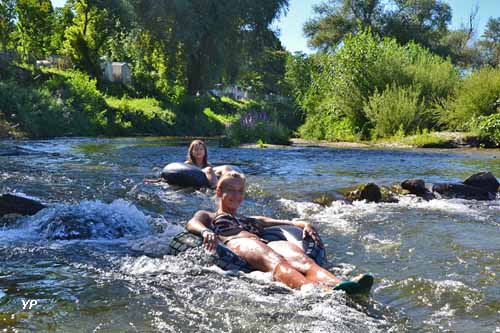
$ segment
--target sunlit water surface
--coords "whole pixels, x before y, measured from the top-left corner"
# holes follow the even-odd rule
[[[351,205],[335,202],[327,208],[313,203],[313,198],[321,193],[347,188],[366,182],[388,185],[410,178],[422,178],[429,182],[459,181],[478,171],[488,170],[500,176],[500,151],[433,151],[340,149],[311,147],[253,148],[219,148],[215,143],[208,145],[212,164],[236,164],[247,174],[249,186],[242,212],[313,222],[326,242],[330,270],[345,277],[371,271],[377,280],[370,298],[351,298],[340,292],[328,294],[316,289],[291,290],[271,280],[271,275],[257,272],[249,274],[227,273],[210,264],[212,258],[201,250],[175,257],[167,255],[169,241],[197,209],[213,209],[213,192],[175,189],[165,185],[143,183],[143,178],[156,176],[165,163],[185,160],[187,143],[164,138],[134,138],[129,139],[63,139],[44,141],[9,141],[0,143],[0,191],[32,197],[51,205],[36,215],[19,220],[15,225],[0,227],[0,328],[12,331],[75,331],[136,332],[153,331],[216,332],[225,331],[278,332],[414,332],[500,332],[500,201],[435,200],[427,202],[411,196],[401,197],[399,203],[374,203],[356,202]],[[90,226],[85,240],[51,240],[64,231],[54,228],[62,220],[80,226]]]

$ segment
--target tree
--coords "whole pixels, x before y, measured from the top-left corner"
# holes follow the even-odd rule
[[[73,13],[71,4],[67,3],[66,5],[60,8],[56,8],[54,12],[54,21],[53,30],[50,47],[53,53],[58,52],[63,49],[63,45],[65,37],[65,31],[68,27],[72,25],[75,14]]]
[[[383,35],[394,37],[402,45],[406,44],[410,41],[414,41],[440,54],[440,39],[448,32],[447,27],[451,21],[452,15],[450,5],[440,0],[393,0],[396,8],[385,13],[385,20]]]
[[[325,51],[330,50],[334,50],[343,39],[346,34],[358,32],[359,28],[371,27],[371,30],[375,33],[380,31],[382,20],[382,1],[378,0],[328,0],[328,1],[314,7],[313,10],[317,16],[307,21],[304,27],[304,32],[308,40],[309,45],[315,48]]]
[[[133,0],[133,4],[139,19],[140,26],[148,31],[151,36],[164,52],[165,66],[170,68],[169,72],[175,74],[174,67],[183,66],[187,91],[191,96],[212,87],[213,83],[225,80],[234,81],[238,76],[240,65],[246,61],[244,49],[252,50],[257,53],[263,51],[268,40],[267,34],[271,31],[269,27],[273,20],[286,10],[289,0],[244,0],[235,2],[230,0],[172,0],[163,2],[148,0]]]
[[[121,27],[120,22],[122,10],[123,2],[119,0],[73,0],[69,2],[76,15],[72,21],[72,25],[66,28],[65,33],[65,40],[63,44],[63,52],[68,55],[76,67],[90,74],[95,77],[100,78],[100,74],[99,57],[106,53],[103,49],[108,39]]]
[[[356,34],[362,29],[370,27],[373,34],[377,34],[383,37],[387,36],[394,37],[402,46],[410,41],[414,41],[436,52],[442,51],[440,41],[447,32],[447,26],[451,20],[451,9],[449,5],[441,0],[393,0],[389,1],[373,0],[330,0],[313,8],[317,16],[307,22],[304,26],[304,32],[308,40],[309,45],[322,51],[333,51],[343,40],[348,33]]]
[[[450,57],[453,63],[462,67],[479,67],[481,62],[479,50],[473,42],[476,31],[477,21],[477,15],[479,8],[476,4],[471,10],[466,24],[462,24],[460,28],[455,30],[450,31],[443,36],[440,42],[440,51],[437,53]]]
[[[53,21],[53,8],[50,0],[17,0],[16,3],[17,25],[20,35],[20,47],[25,61],[28,60],[28,56],[31,55],[37,58],[41,58],[47,54],[50,44]]]
[[[8,49],[9,43],[11,39],[11,35],[15,29],[15,0],[2,0],[0,3],[0,36],[1,50],[4,51]]]
[[[482,36],[482,39],[478,43],[484,62],[492,66],[498,66],[500,63],[500,17],[498,18],[490,18],[487,23],[485,32]]]

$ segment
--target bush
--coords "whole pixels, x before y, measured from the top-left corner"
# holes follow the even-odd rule
[[[419,45],[411,43],[405,46],[398,45],[395,39],[374,37],[368,29],[355,36],[351,35],[345,38],[343,46],[335,53],[314,56],[309,67],[312,71],[309,92],[301,94],[301,105],[306,113],[306,123],[301,132],[311,138],[319,134],[324,138],[338,136],[329,132],[338,128],[329,124],[347,117],[355,135],[366,139],[376,124],[376,118],[368,119],[365,109],[373,95],[377,95],[377,108],[381,108],[382,99],[380,95],[395,85],[418,93],[418,104],[428,115],[438,102],[447,97],[454,89],[459,77],[458,72],[449,61],[434,55]],[[428,116],[422,125],[428,128],[435,128],[439,125],[436,118]],[[385,111],[390,113],[392,106],[386,106]],[[388,97],[382,100],[389,101]]]
[[[442,110],[442,120],[443,124],[451,129],[458,130],[470,130],[474,129],[477,119],[482,116],[488,116],[498,112],[500,104],[500,69],[485,67],[478,71],[474,72],[463,80],[453,96],[447,102]]]
[[[45,89],[41,91],[30,87],[26,88],[19,86],[16,82],[10,81],[0,81],[0,112],[4,114],[6,120],[13,124],[19,124],[21,129],[25,131],[29,135],[35,137],[47,137],[64,135],[67,130],[65,123],[63,108],[56,101]]]
[[[262,144],[282,144],[284,145],[289,144],[289,133],[288,129],[279,123],[273,122],[259,121],[249,126],[248,126],[239,121],[234,123],[226,129],[225,136],[226,136],[224,144],[232,146],[244,143],[254,143],[259,142]]]
[[[54,95],[63,109],[64,127],[74,135],[90,135],[103,134],[108,123],[107,114],[107,105],[103,95],[96,87],[96,80],[81,72],[75,71],[70,71],[59,74],[55,74],[42,85],[41,89],[46,90],[47,94]]]
[[[489,116],[483,116],[479,117],[478,122],[479,135],[481,139],[493,142],[495,145],[500,146],[500,110],[496,113]]]
[[[420,92],[413,88],[400,87],[393,85],[381,93],[376,93],[370,97],[367,103],[365,103],[363,110],[367,117],[373,124],[372,136],[375,138],[392,136],[400,130],[405,135],[414,133],[418,129],[422,127],[426,122],[426,116],[423,103],[419,101]]]

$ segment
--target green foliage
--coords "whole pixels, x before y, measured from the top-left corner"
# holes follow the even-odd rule
[[[162,108],[160,102],[152,98],[132,99],[124,97],[120,99],[109,97],[105,100],[111,108],[109,114],[108,133],[115,135],[152,134],[171,135],[174,133],[174,127],[176,115],[172,110]]]
[[[451,21],[451,6],[442,0],[398,0],[389,2],[378,0],[329,0],[314,7],[315,16],[305,23],[304,32],[310,45],[320,50],[329,51],[335,51],[339,44],[350,34],[360,34],[367,28],[385,38],[389,37],[393,38],[402,45],[414,41],[436,52],[441,51],[441,39],[448,33],[447,26]]]
[[[50,0],[16,0],[17,25],[20,35],[19,45],[21,54],[23,54],[25,60],[28,60],[28,56],[31,55],[38,59],[42,58],[48,53],[51,40],[52,26],[54,18],[52,5]]]
[[[48,137],[64,135],[66,131],[62,109],[45,89],[41,91],[34,89],[22,87],[12,81],[0,81],[0,112],[4,114],[6,120],[13,124],[19,124],[23,130],[32,136],[39,137]]]
[[[4,51],[8,49],[10,42],[13,38],[13,33],[15,30],[15,0],[2,0],[0,3],[0,42],[2,46],[0,50]]]
[[[225,130],[225,140],[224,144],[231,146],[238,145],[244,143],[255,143],[259,141],[260,145],[267,144],[280,144],[285,145],[289,144],[289,132],[287,128],[278,123],[274,122],[259,121],[254,124],[247,126],[238,121],[234,123]]]
[[[458,87],[453,97],[452,95],[441,111],[442,123],[451,129],[460,130],[470,130],[475,127],[476,119],[482,116],[488,116],[498,112],[500,104],[500,69],[485,67],[478,71],[474,72],[463,80]]]
[[[305,123],[299,128],[299,135],[304,138],[309,139],[313,139],[333,141],[342,141],[351,142],[358,141],[362,138],[355,131],[349,119],[350,118],[338,118],[331,114],[324,116],[316,114],[309,117]]]
[[[439,134],[425,129],[421,131],[417,130],[414,134],[405,136],[404,131],[399,130],[392,136],[381,139],[376,140],[377,143],[389,142],[389,144],[395,144],[409,145],[415,147],[422,148],[441,147],[445,147],[449,146],[450,139],[445,136]]]
[[[416,125],[405,124],[405,130],[412,131],[419,126],[431,129],[438,126],[436,119],[431,116],[431,112],[441,100],[445,99],[454,89],[459,77],[458,72],[449,61],[436,56],[416,44],[398,45],[395,40],[388,38],[382,40],[372,36],[368,29],[356,35],[347,37],[342,48],[332,55],[324,55],[313,58],[312,82],[301,103],[307,115],[306,124],[300,129],[303,136],[315,138],[336,138],[339,132],[331,123],[337,123],[344,118],[347,118],[355,137],[368,138],[372,128],[376,128],[376,136],[393,134],[395,130],[381,124],[377,126],[377,121],[391,118],[390,112],[402,112],[403,105],[415,105],[419,107],[407,112],[418,114],[418,120]],[[392,91],[384,94],[385,90],[395,86],[413,92],[412,97],[405,93],[401,95]],[[399,96],[397,101],[391,101],[389,96]],[[389,103],[386,107],[380,103]],[[397,123],[396,130],[400,127]]]
[[[100,91],[96,88],[96,80],[84,73],[76,71],[66,72],[63,75],[54,75],[44,85],[49,92],[60,98],[60,103],[64,111],[65,127],[71,130],[72,134],[77,135],[94,135],[102,133],[108,122],[106,117],[107,107],[104,97]]]
[[[489,116],[483,116],[479,117],[478,121],[478,125],[479,135],[481,139],[493,142],[495,145],[500,146],[500,109],[496,113]]]
[[[375,138],[391,136],[400,130],[404,134],[411,134],[424,125],[426,116],[423,103],[419,101],[420,91],[412,88],[399,87],[392,85],[381,93],[376,93],[372,95],[364,106],[364,112],[368,118],[374,125],[372,134]]]
[[[478,49],[482,52],[483,56],[483,61],[492,66],[497,67],[500,63],[500,17],[498,18],[489,18],[489,19],[486,25],[486,28],[481,40],[478,41]]]
[[[310,45],[321,50],[334,50],[347,34],[352,33],[357,33],[360,28],[365,28],[370,27],[373,31],[382,26],[383,17],[382,13],[383,5],[381,0],[372,0],[368,1],[362,0],[330,0],[313,7],[316,16],[308,20],[304,26],[304,32]]]

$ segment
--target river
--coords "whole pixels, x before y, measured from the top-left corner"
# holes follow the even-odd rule
[[[157,175],[162,166],[170,162],[185,160],[188,142],[170,138],[72,138],[40,141],[4,141],[0,143],[0,193],[15,193],[37,199],[50,206],[36,214],[0,228],[0,328],[8,331],[121,332],[230,332],[500,332],[500,199],[484,202],[455,199],[426,201],[412,196],[399,197],[399,203],[334,202],[325,208],[312,202],[316,195],[369,182],[388,186],[409,178],[422,178],[429,182],[460,181],[477,172],[487,170],[500,177],[500,150],[416,150],[348,149],[302,146],[258,148],[219,148],[216,142],[209,142],[209,158],[213,165],[235,164],[246,173],[249,185],[241,213],[305,220],[314,224],[326,244],[329,270],[346,277],[370,271],[376,278],[370,297],[348,297],[342,292],[327,294],[315,288],[292,291],[272,280],[270,274],[225,272],[211,264],[211,257],[201,250],[176,256],[166,255],[169,241],[197,209],[213,209],[213,191],[172,188],[165,184],[145,184],[142,179]],[[91,226],[89,236],[78,240],[59,240],[69,230],[58,227],[62,225]]]

